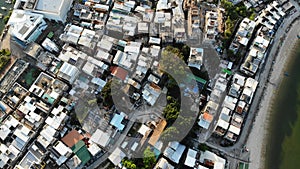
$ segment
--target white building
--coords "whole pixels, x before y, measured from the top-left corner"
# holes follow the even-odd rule
[[[43,18],[43,15],[37,14],[32,13],[21,10],[14,10],[8,22],[8,25],[10,25],[10,31],[11,35],[26,43],[29,43],[34,41],[41,35],[42,31],[46,29],[47,25]]]
[[[226,161],[226,160],[220,157],[214,153],[213,153],[209,151],[204,151],[206,152],[201,153],[199,161],[201,162],[199,163],[204,163],[208,162],[213,164],[213,169],[225,169]]]
[[[176,141],[172,141],[174,142],[169,142],[169,143],[163,154],[166,157],[175,163],[178,164],[180,159],[181,158],[186,147],[187,146],[183,145]]]
[[[27,0],[27,1],[25,4],[25,10],[27,10],[44,15],[47,19],[58,21],[65,22],[67,18],[67,14],[71,7],[73,2],[73,0],[31,0]]]
[[[62,78],[66,80],[71,83],[73,83],[77,78],[80,72],[79,72],[78,68],[66,62],[64,62],[64,63],[60,69],[58,73],[58,77]]]
[[[201,48],[191,48],[190,53],[190,55],[188,61],[188,66],[191,67],[198,68],[196,69],[200,70],[202,65],[203,59],[203,49]]]

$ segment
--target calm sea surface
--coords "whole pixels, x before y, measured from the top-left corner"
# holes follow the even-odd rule
[[[266,148],[267,152],[266,169],[300,169],[300,42],[299,41],[296,49],[293,53],[293,60],[285,70],[288,76],[284,76],[284,79],[278,91],[276,99],[272,105],[272,114],[270,127],[269,132],[268,144]]]

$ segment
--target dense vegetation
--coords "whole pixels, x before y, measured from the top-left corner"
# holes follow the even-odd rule
[[[138,158],[134,159],[131,160],[126,158],[122,160],[122,165],[128,169],[152,169],[154,166],[156,162],[156,158],[154,152],[148,147],[144,150],[143,154],[143,158],[141,159]]]
[[[232,35],[234,32],[235,26],[240,19],[247,17],[252,20],[254,20],[256,14],[255,13],[253,8],[247,10],[246,6],[242,3],[237,4],[235,5],[227,0],[221,0],[221,4],[223,8],[224,8],[226,12],[225,13],[226,17],[225,26],[224,37],[223,41],[225,49],[226,48],[228,48],[231,42]]]
[[[9,63],[11,58],[10,59],[11,53],[8,49],[3,49],[1,50],[0,51],[0,70],[4,69],[7,64]]]

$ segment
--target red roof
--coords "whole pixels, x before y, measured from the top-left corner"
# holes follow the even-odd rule
[[[68,133],[65,137],[62,138],[62,140],[67,146],[71,148],[72,147],[77,143],[84,138],[77,130],[73,129],[72,131]]]
[[[124,69],[120,67],[112,67],[111,70],[111,74],[116,77],[122,80],[125,80],[128,74],[127,70]]]

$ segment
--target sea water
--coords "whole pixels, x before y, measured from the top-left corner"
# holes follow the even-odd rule
[[[266,148],[266,165],[265,169],[300,169],[300,42],[298,41],[297,47],[290,50],[294,50],[292,53],[291,59],[287,67],[283,71],[282,76],[283,80],[280,86],[277,90],[271,109],[270,126],[268,135],[268,140]]]

